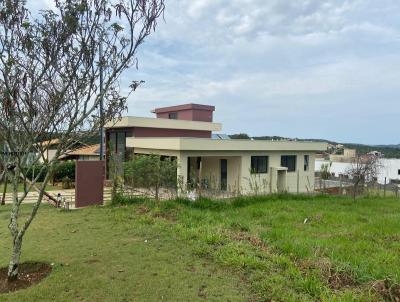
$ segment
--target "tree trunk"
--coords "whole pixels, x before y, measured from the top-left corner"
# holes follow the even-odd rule
[[[16,167],[13,174],[13,202],[11,212],[10,222],[9,227],[13,240],[13,244],[12,253],[9,265],[8,272],[8,280],[11,281],[17,279],[18,275],[18,267],[20,258],[22,241],[22,237],[19,236],[18,227],[18,217],[20,204],[19,203],[18,189],[19,177],[19,171],[18,167]]]
[[[5,174],[4,179],[4,185],[2,198],[1,205],[5,205],[5,201],[7,188],[8,181],[7,176],[7,174]]]
[[[353,199],[355,202],[356,198],[358,191],[358,185],[359,185],[358,181],[354,184],[353,189]]]
[[[18,236],[14,239],[13,244],[12,253],[8,268],[8,281],[14,281],[17,279],[18,275],[18,271],[20,260],[21,250],[22,244],[22,240],[23,239]]]
[[[42,201],[45,191],[46,186],[49,180],[50,175],[47,174],[40,188],[38,197],[37,201],[34,205],[30,214],[19,230],[18,227],[18,220],[21,203],[26,196],[22,195],[21,198],[18,194],[18,187],[19,179],[20,175],[18,166],[14,169],[13,178],[13,201],[9,226],[8,225],[13,241],[13,245],[11,258],[9,263],[8,272],[8,280],[11,281],[18,279],[18,268],[20,263],[20,259],[22,243],[24,235],[26,231],[30,225],[36,215]],[[53,167],[50,167],[49,173],[53,172],[52,171]]]

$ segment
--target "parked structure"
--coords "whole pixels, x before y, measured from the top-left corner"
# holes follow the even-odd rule
[[[212,132],[222,130],[222,124],[214,123],[212,115],[215,107],[195,104],[188,104],[179,106],[168,107],[155,109],[156,118],[125,117],[116,122],[106,126],[106,140],[108,159],[111,152],[121,160],[127,160],[135,154],[158,154],[163,156],[174,157],[178,162],[178,177],[184,187],[195,184],[204,188],[233,192],[249,193],[256,186],[266,192],[305,192],[314,190],[314,165],[316,152],[326,150],[327,144],[315,142],[238,140],[212,139]]]

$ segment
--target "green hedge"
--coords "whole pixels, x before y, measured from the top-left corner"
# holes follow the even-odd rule
[[[62,162],[58,163],[55,169],[53,176],[54,181],[57,182],[62,182],[65,177],[68,177],[71,181],[75,181],[75,161],[68,161],[66,162]]]
[[[62,182],[64,178],[68,177],[71,181],[75,181],[75,162],[73,161],[69,161],[65,162],[61,162],[56,165],[55,170],[53,174],[53,180],[56,182]],[[40,176],[39,177],[38,182],[42,182],[47,172],[47,168],[45,167],[44,169],[42,164],[38,164],[30,167],[27,172],[28,179],[32,179],[38,175],[39,171],[43,168]]]

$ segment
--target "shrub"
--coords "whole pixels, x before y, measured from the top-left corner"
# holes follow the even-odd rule
[[[72,184],[71,179],[67,176],[65,176],[62,180],[62,188],[64,189],[68,189],[72,188]]]
[[[137,155],[131,160],[124,164],[124,170],[125,184],[135,188],[143,188],[151,190],[154,190],[154,196],[157,201],[159,198],[159,188],[176,189],[177,185],[177,161],[170,158],[162,158],[160,155],[151,155]]]
[[[38,173],[40,173],[40,175],[38,179],[38,182],[40,182],[44,181],[44,177],[46,176],[48,168],[46,167],[41,164],[37,164],[29,167],[27,171],[27,177],[32,180],[38,176]]]
[[[114,197],[112,198],[111,203],[113,205],[121,205],[138,204],[146,202],[148,199],[144,197],[140,196],[126,196],[120,193],[116,193]]]
[[[73,161],[69,161],[65,162],[61,162],[56,165],[53,176],[53,180],[56,182],[63,182],[63,179],[67,177],[71,180],[69,181],[75,181],[75,162]]]

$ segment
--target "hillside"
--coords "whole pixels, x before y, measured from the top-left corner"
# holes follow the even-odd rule
[[[362,154],[367,153],[373,151],[378,151],[384,154],[386,158],[400,158],[400,144],[382,145],[368,145],[352,143],[343,143],[322,139],[306,138],[308,139],[300,138],[290,138],[278,136],[256,136],[252,137],[244,133],[229,135],[230,139],[243,139],[266,140],[285,140],[308,141],[325,142],[333,145],[342,144],[346,148],[355,149]]]

